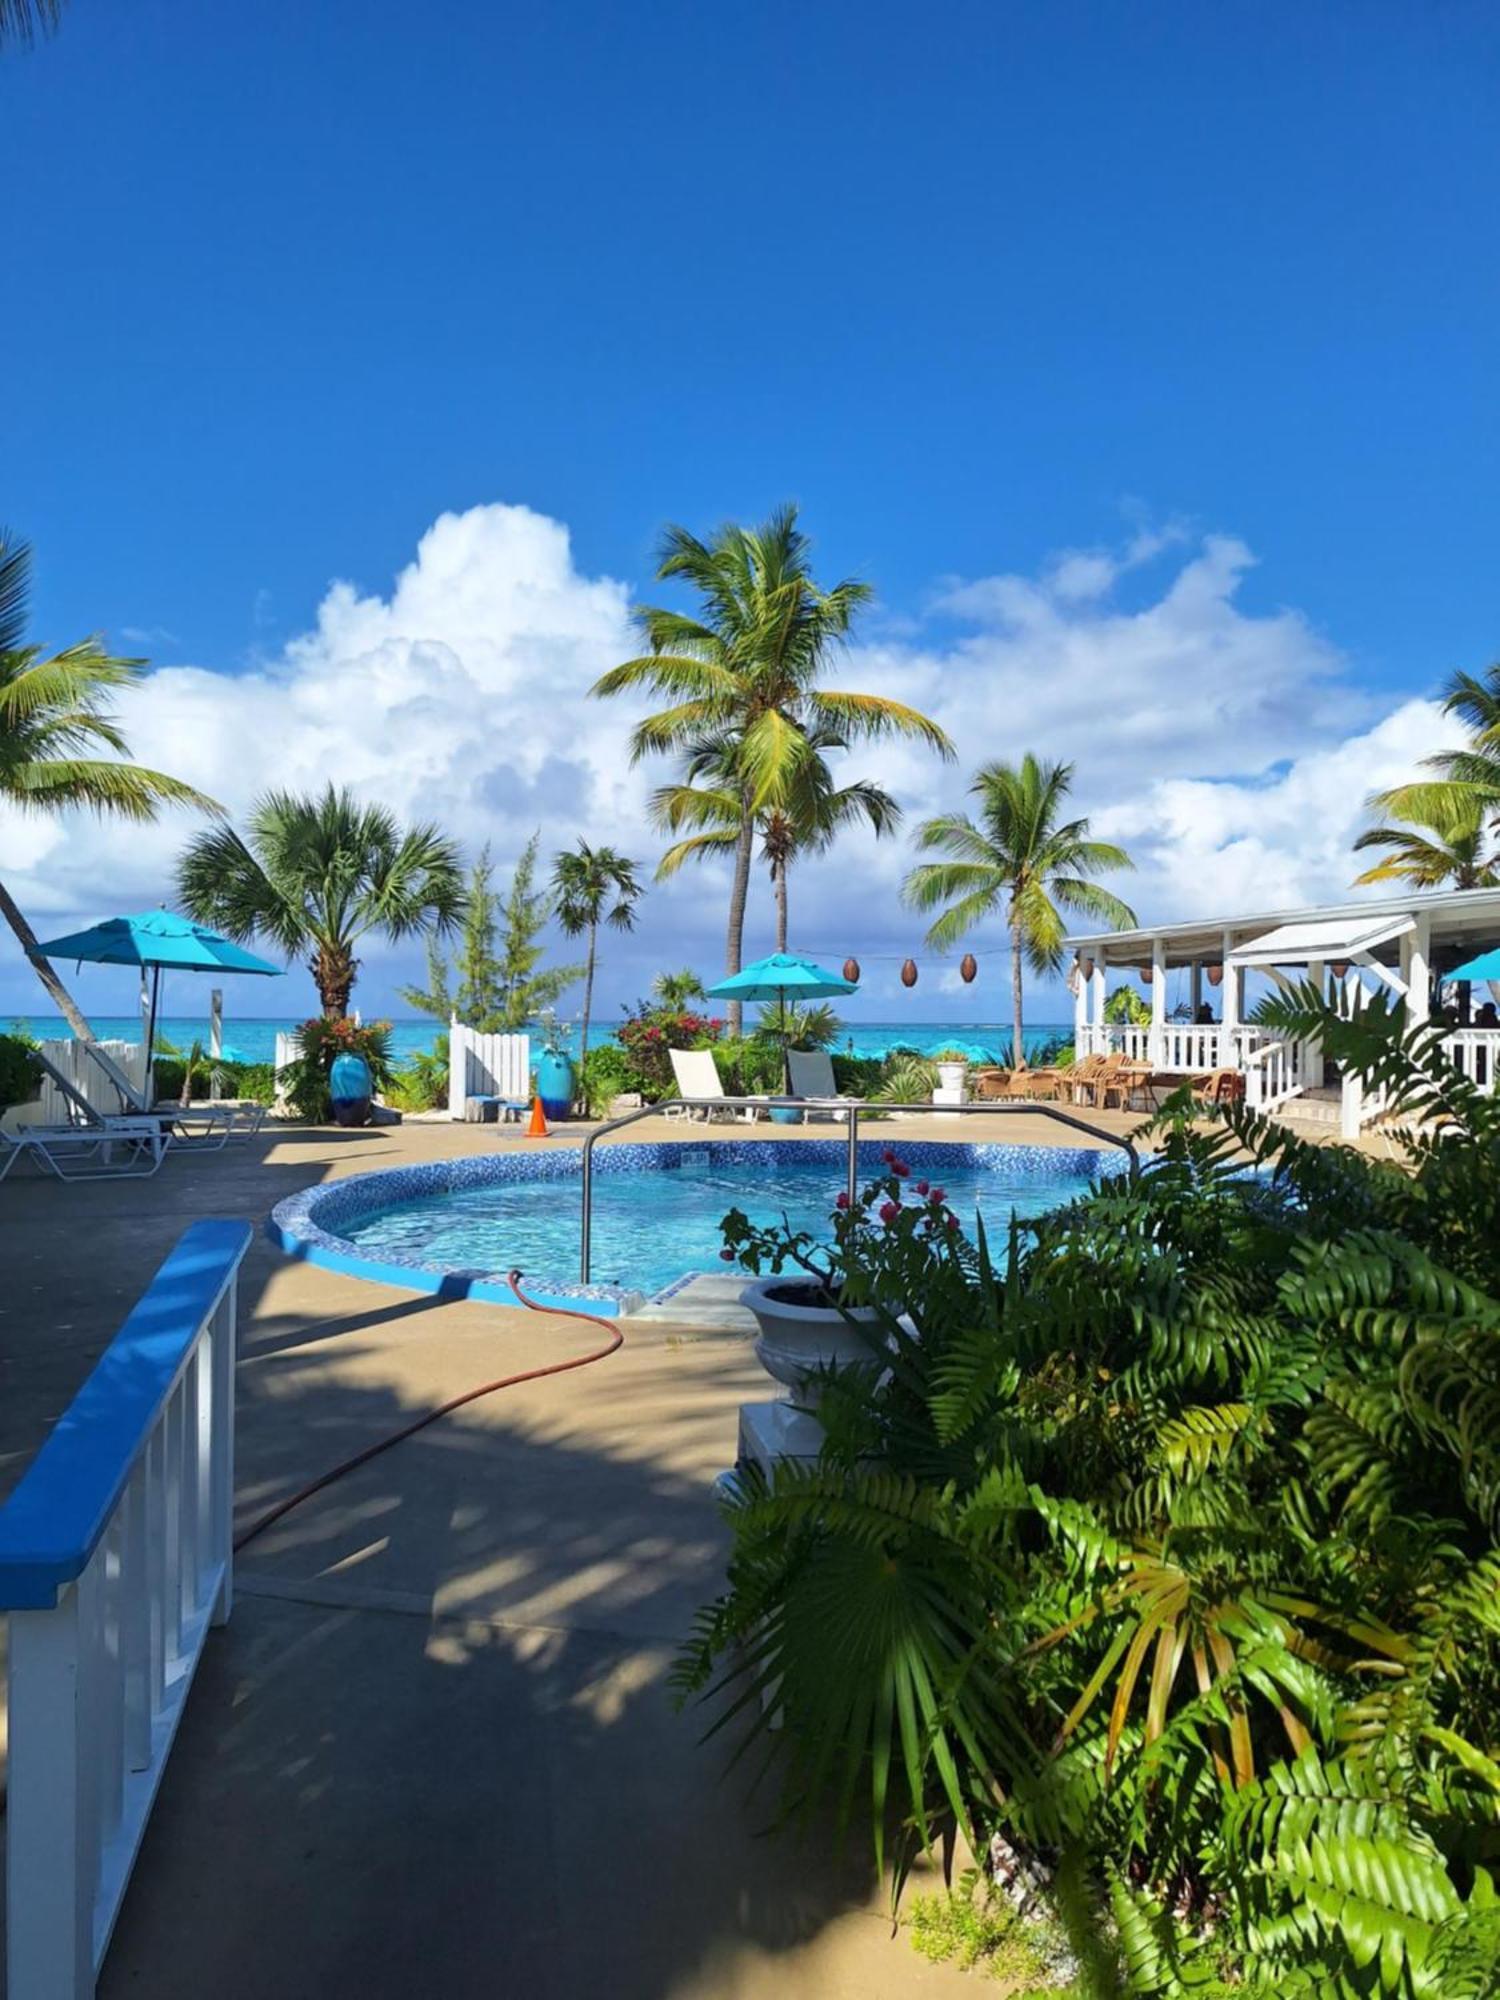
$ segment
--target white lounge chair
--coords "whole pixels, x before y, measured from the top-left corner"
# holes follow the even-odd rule
[[[120,1117],[92,1124],[48,1125],[17,1120],[13,1111],[0,1121],[0,1181],[22,1157],[31,1157],[60,1180],[75,1180],[150,1176],[159,1169],[172,1138],[156,1116]]]
[[[769,1100],[758,1095],[753,1105],[743,1107],[725,1103],[723,1085],[711,1050],[673,1050],[670,1054],[679,1097],[692,1100],[693,1108],[680,1107],[667,1115],[696,1116],[696,1107],[701,1106],[705,1122],[716,1114],[753,1123],[758,1114],[757,1106]]]
[[[173,1102],[160,1101],[153,1103],[106,1051],[90,1041],[82,1044],[102,1080],[103,1088],[115,1101],[106,1104],[89,1097],[86,1105],[92,1116],[105,1119],[148,1115],[169,1120],[173,1137],[199,1150],[218,1150],[232,1137],[250,1138],[260,1131],[268,1111],[264,1104],[244,1101],[201,1101],[184,1106]],[[65,1088],[57,1071],[47,1065],[56,1081]]]
[[[825,1051],[802,1051],[788,1050],[787,1061],[791,1096],[804,1108],[804,1124],[815,1116],[847,1119],[848,1112],[841,1108],[857,1100],[838,1091],[830,1057]]]

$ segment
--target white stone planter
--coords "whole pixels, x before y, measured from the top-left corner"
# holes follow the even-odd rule
[[[813,1458],[822,1446],[823,1430],[810,1408],[817,1401],[816,1371],[830,1364],[876,1370],[883,1364],[859,1327],[878,1328],[881,1315],[873,1308],[851,1308],[848,1316],[836,1307],[813,1304],[810,1296],[821,1289],[813,1279],[785,1274],[753,1280],[739,1296],[761,1327],[754,1349],[764,1369],[787,1392],[784,1401],[741,1405],[740,1457],[760,1463],[767,1471],[778,1457]]]
[[[955,1093],[933,1101],[946,1103],[962,1102],[967,1073],[967,1064],[962,1062],[939,1062],[937,1066],[938,1088],[946,1093]]]

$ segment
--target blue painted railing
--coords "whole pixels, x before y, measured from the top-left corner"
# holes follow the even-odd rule
[[[231,1603],[234,1394],[238,1270],[252,1233],[244,1223],[202,1220],[185,1232],[47,1440],[0,1516],[0,1608],[10,1612],[7,1882],[9,2000],[86,2000],[94,1986],[208,1629],[228,1618]]]

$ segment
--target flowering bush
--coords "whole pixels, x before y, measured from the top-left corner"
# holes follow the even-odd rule
[[[724,1025],[723,1019],[688,1010],[666,1010],[643,1003],[615,1029],[615,1038],[629,1057],[647,1096],[670,1095],[675,1083],[669,1053],[674,1049],[690,1049],[709,1046],[718,1040]]]

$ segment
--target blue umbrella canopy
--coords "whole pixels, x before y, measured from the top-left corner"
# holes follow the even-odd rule
[[[1449,972],[1442,975],[1444,983],[1455,982],[1475,982],[1500,980],[1500,948],[1483,954]]]
[[[709,997],[759,1001],[782,1000],[789,993],[807,999],[853,993],[857,990],[856,984],[804,957],[785,953],[773,953],[708,988]]]
[[[283,969],[256,956],[207,927],[168,910],[160,909],[141,914],[110,918],[81,931],[44,942],[39,948],[48,957],[141,967],[280,976]]]
[[[161,973],[164,969],[227,974],[281,976],[283,969],[254,955],[210,929],[172,911],[158,910],[107,919],[89,928],[40,944],[42,954],[63,959],[150,968],[153,975],[146,1035],[148,1066],[153,1052]]]

